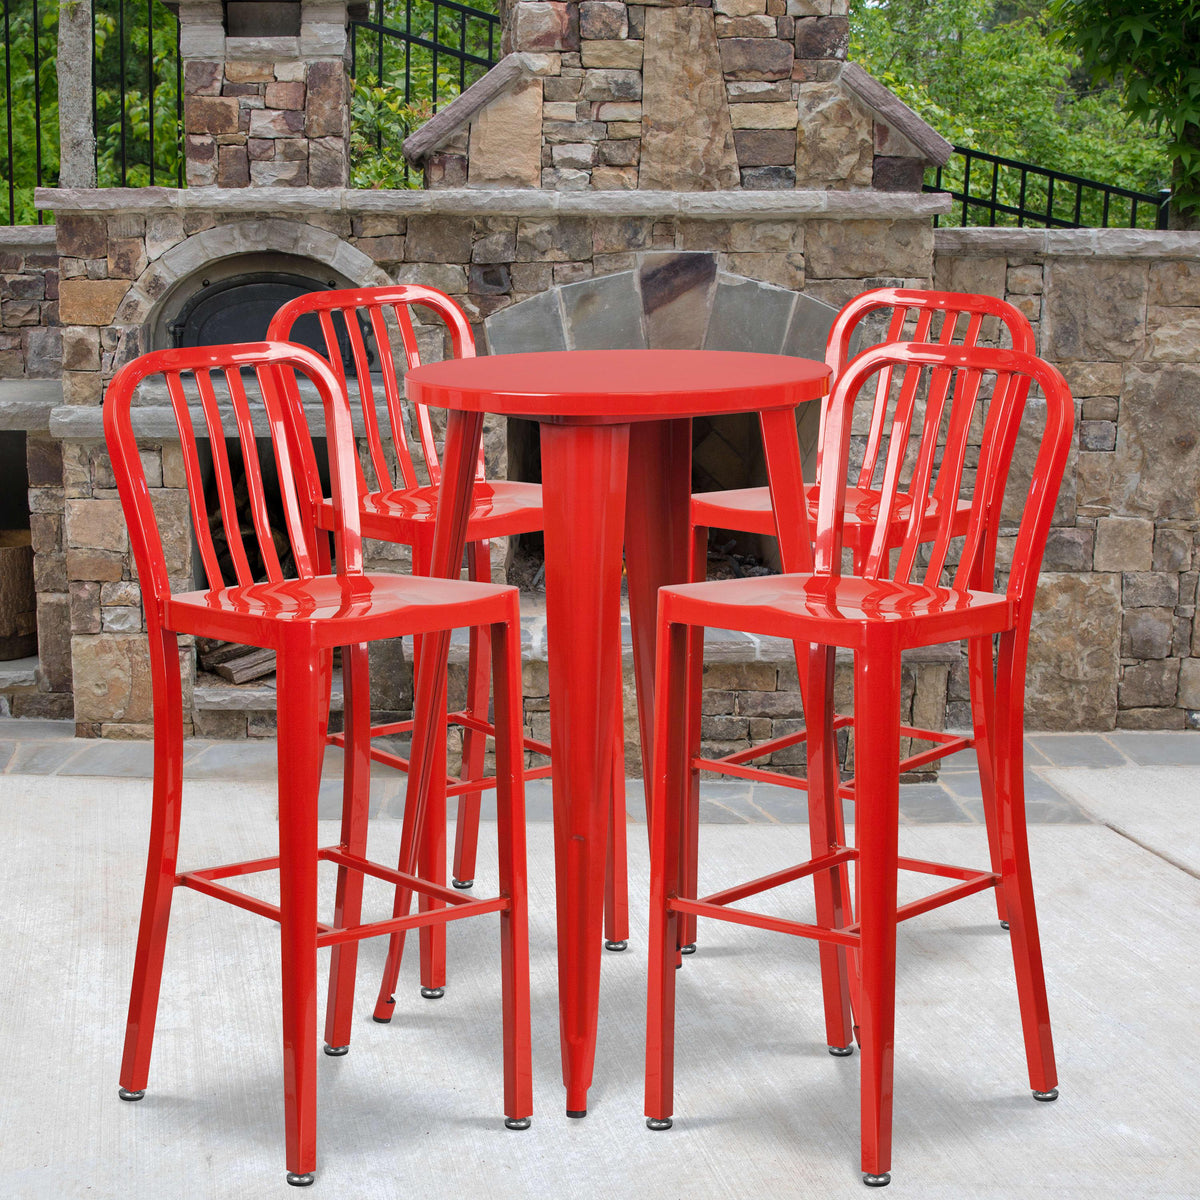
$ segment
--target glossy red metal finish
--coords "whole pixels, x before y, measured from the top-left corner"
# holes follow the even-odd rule
[[[1038,1093],[1054,1089],[1056,1074],[1027,850],[1022,770],[1023,694],[1029,625],[1040,563],[1072,436],[1074,403],[1057,370],[1024,352],[901,343],[872,349],[852,361],[838,380],[828,403],[812,567],[809,573],[667,587],[659,593],[658,685],[651,822],[651,908],[645,1114],[658,1122],[672,1116],[675,971],[682,919],[702,915],[815,938],[827,952],[822,961],[830,1045],[845,1031],[844,985],[848,983],[861,1058],[862,1171],[880,1177],[890,1166],[896,922],[990,887],[1002,891],[1010,932],[1031,1088]],[[805,647],[812,860],[700,898],[686,856],[686,822],[698,773],[698,694],[692,686],[705,625],[791,639]],[[901,651],[961,639],[970,642],[973,668],[994,676],[993,700],[979,754],[996,781],[989,833],[999,850],[997,865],[984,871],[899,858],[897,851]],[[861,575],[842,576],[846,486],[854,406],[871,379],[896,369],[923,380],[926,403],[916,414],[898,412],[906,436],[888,438],[879,491],[879,519],[865,543]],[[855,846],[845,845],[833,804],[839,790],[832,702],[832,651],[848,647],[855,655],[854,721],[859,732],[854,744]],[[1019,425],[1024,415],[1043,423],[1005,592],[992,593],[997,524]],[[731,903],[807,875],[813,877],[818,905],[815,925],[730,907]],[[960,880],[931,897],[898,908],[896,894],[900,868]],[[963,483],[971,420],[982,420],[982,446],[973,488]],[[804,492],[774,494],[780,525],[803,518]],[[911,498],[894,569],[885,550],[905,493]],[[837,883],[849,862],[854,863],[855,919]],[[915,466],[907,489],[899,484],[911,432],[917,443]],[[1025,406],[1031,382],[1045,397],[1044,420]],[[847,982],[835,958],[848,952],[852,968]],[[955,538],[962,538],[958,563],[948,567]],[[923,502],[931,493],[947,497],[935,510]]]
[[[1034,335],[1026,318],[1013,305],[986,295],[881,287],[854,298],[838,314],[828,336],[826,361],[836,379],[861,346],[871,322],[888,315],[878,345],[907,341],[947,346],[973,346],[1005,329],[1013,350],[1035,353]],[[780,557],[785,571],[808,570],[792,529],[778,525],[769,488],[759,487],[695,494],[692,499],[693,552],[690,579],[701,582],[706,576],[708,531],[712,527],[789,538],[792,544],[780,544]],[[866,554],[879,521],[881,496],[876,478],[880,452],[891,415],[893,371],[886,368],[876,379],[865,450],[856,476],[848,480],[844,502],[843,542],[850,551],[857,573],[866,569]],[[903,489],[896,494],[887,528],[887,551],[902,544],[910,517],[911,498]],[[916,730],[905,734],[940,743],[930,759],[959,750],[972,743],[958,739],[944,743],[938,731]],[[973,707],[981,717],[989,705],[984,673],[972,672]],[[936,524],[948,499],[937,489],[925,499],[925,519]],[[993,804],[990,775],[984,754],[980,758],[985,806]],[[954,529],[960,534],[968,518],[968,504],[953,505]],[[808,517],[816,519],[818,485],[805,489]],[[695,943],[695,919],[689,916],[680,923],[684,943]],[[842,827],[840,809],[834,797],[830,819],[837,831]],[[685,831],[690,841],[695,839],[695,813],[689,816]],[[757,769],[741,766],[739,774],[753,779]],[[808,651],[797,644],[797,664],[802,664]],[[908,425],[902,421],[893,431],[906,438]],[[948,375],[933,384],[934,392],[948,385]],[[801,692],[805,690],[807,671],[799,667]],[[837,890],[845,891],[847,875],[843,870]],[[684,856],[694,864],[694,849],[688,848]],[[805,698],[805,708],[823,698]],[[904,769],[915,769],[923,764],[913,761]],[[733,758],[742,765],[747,756],[739,754]],[[830,1027],[831,1045],[835,1034],[835,1021]],[[821,435],[824,439],[825,416],[822,412]],[[1002,898],[996,894],[1002,920]]]
[[[326,1026],[327,1045],[348,1046],[358,939],[495,911],[501,913],[506,1115],[515,1119],[531,1115],[531,1083],[518,609],[516,589],[481,583],[364,573],[353,433],[342,387],[324,362],[306,349],[277,343],[157,352],[122,367],[108,389],[104,410],[105,433],[142,589],[150,647],[154,708],[154,814],[120,1082],[125,1091],[139,1093],[147,1083],[172,891],[183,885],[279,921],[281,934],[286,1156],[289,1174],[308,1175],[316,1161],[317,946],[333,945]],[[494,647],[501,897],[491,901],[454,896],[453,907],[399,921],[361,923],[362,876],[386,871],[365,859],[369,791],[367,645],[372,639],[436,633],[461,626],[487,628]],[[212,636],[276,650],[278,676],[279,855],[258,861],[176,874],[182,775],[182,709],[178,635]],[[208,587],[181,593],[172,585],[130,416],[133,392],[151,376],[165,381],[178,426],[193,526]],[[341,841],[322,850],[317,844],[317,801],[332,657],[333,647],[344,648],[347,744]],[[298,373],[315,386],[325,412],[333,502],[329,524],[336,546],[339,573],[329,574],[328,532],[319,529],[320,483],[296,383]],[[271,528],[255,435],[268,430],[280,486],[286,529]],[[429,897],[440,893],[416,876],[416,831],[423,817],[418,808],[406,814],[400,873],[385,876]],[[278,906],[246,896],[217,881],[274,868],[281,874]],[[317,920],[317,865],[323,858],[339,866],[333,923]],[[209,513],[193,418],[197,409],[204,423],[219,504]],[[233,481],[239,472],[245,479],[252,521],[248,539],[235,505]],[[221,560],[210,527],[219,523],[227,539],[228,561]],[[278,546],[288,543],[296,573],[286,575]]]
[[[556,860],[561,1039],[567,1112],[584,1113],[593,1072],[597,1025],[600,948],[598,934],[604,894],[605,815],[613,765],[615,698],[620,692],[620,575],[622,544],[627,570],[641,728],[652,729],[654,607],[659,586],[687,579],[690,418],[699,413],[763,410],[783,414],[794,430],[793,407],[824,395],[828,370],[823,364],[761,355],[671,351],[611,351],[517,355],[434,364],[409,372],[409,395],[429,405],[450,407],[432,573],[453,574],[461,557],[471,473],[484,411],[533,417],[541,422]],[[445,637],[424,640],[419,671],[437,679],[445,669]],[[768,446],[769,460],[798,454],[793,433],[790,446]],[[414,760],[432,732],[414,729]],[[410,797],[421,782],[410,775]]]
[[[464,313],[450,297],[430,287],[406,284],[310,293],[293,299],[274,315],[267,336],[286,341],[298,319],[312,314],[320,323],[329,363],[348,397],[354,390],[365,437],[357,476],[362,536],[412,547],[414,573],[428,575],[441,479],[439,454],[428,407],[403,392],[407,373],[422,364],[413,311],[438,321],[448,337],[453,362],[476,357],[472,331]],[[449,714],[448,723],[463,726],[462,768],[455,789],[459,797],[453,875],[459,881],[474,879],[482,789],[493,785],[482,777],[487,734],[490,730],[487,705],[490,647],[482,631],[472,630],[468,664],[467,704],[463,711]],[[488,539],[538,531],[543,527],[541,487],[528,482],[485,479],[482,446],[477,456],[466,532],[468,576],[476,580],[490,581]],[[428,841],[423,848],[423,864],[433,882],[445,881],[445,785],[428,797]],[[615,943],[629,937],[624,859],[610,864],[604,936]],[[444,929],[436,926],[422,932],[422,986],[437,989],[445,984]],[[375,1016],[388,1020],[404,942],[398,934],[392,941]],[[614,852],[624,853],[625,800],[622,747],[616,748],[623,769],[614,771],[612,810]],[[423,484],[412,449],[408,410],[415,421],[427,482]],[[371,756],[404,770],[407,762],[378,749]],[[372,736],[407,730],[412,726],[406,722],[376,728]],[[324,502],[320,524],[329,529],[333,503]],[[349,348],[353,371],[346,371],[340,338]],[[526,750],[539,751],[538,743],[526,738]],[[464,791],[464,781],[477,785]]]

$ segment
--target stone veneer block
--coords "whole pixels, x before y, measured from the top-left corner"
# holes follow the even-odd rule
[[[703,348],[713,350],[731,350],[779,354],[782,349],[796,299],[796,293],[751,280],[722,276],[718,278],[711,316]]]
[[[836,308],[821,301],[799,293],[782,349],[784,354],[820,360],[824,359],[828,336],[838,312]]]
[[[1113,500],[1118,511],[1133,516],[1195,523],[1200,517],[1200,440],[1197,436],[1195,396],[1200,395],[1200,365],[1179,363],[1157,364],[1134,364],[1126,370],[1113,466]]]
[[[796,134],[790,129],[735,129],[734,138],[739,165],[744,168],[766,166],[793,166],[796,149]]]
[[[791,101],[782,103],[763,103],[738,105],[732,110],[731,117],[732,124],[735,129],[795,129],[797,121],[797,105]]]
[[[581,49],[582,65],[586,68],[640,69],[643,64],[643,42],[634,40],[612,40],[610,41],[583,41]]]
[[[1042,350],[1052,361],[1069,360],[1113,361],[1133,359],[1139,355],[1145,338],[1148,285],[1148,265],[1135,262],[1074,262],[1055,260],[1046,264],[1047,286],[1047,305],[1043,325]]]
[[[741,81],[770,81],[791,78],[794,58],[792,46],[788,43],[774,38],[756,38],[722,38],[719,42],[720,70],[727,77]]]
[[[639,266],[639,278],[648,344],[653,348],[693,349],[702,347],[708,325],[717,273],[716,254],[702,252],[643,254]]]
[[[561,299],[569,348],[579,350],[622,348],[646,348],[646,339],[642,326],[642,302],[637,290],[635,272],[627,271],[565,285],[561,289]]]
[[[737,188],[740,181],[727,100],[721,76],[721,63],[710,9],[689,8],[683,9],[653,9],[646,11],[646,49],[643,76],[643,139],[638,188],[658,190],[715,190]],[[688,104],[682,105],[679,98],[687,96]]]
[[[474,187],[537,187],[540,180],[541,164],[542,83],[539,77],[514,86],[507,94],[499,96],[477,114],[471,125],[468,185]]]
[[[1026,723],[1028,728],[1054,730],[1109,729],[1115,727],[1121,624],[1121,574],[1095,572],[1084,574],[1042,574],[1031,628],[1026,703]]]
[[[585,41],[590,39],[605,40],[627,38],[629,34],[628,7],[625,3],[611,0],[584,0],[580,5],[580,37]]]
[[[867,188],[871,186],[874,154],[872,123],[866,112],[836,83],[800,84],[796,165],[797,186]]]
[[[486,319],[484,323],[489,353],[496,354],[565,350],[567,345],[557,291],[550,290],[495,313]]]

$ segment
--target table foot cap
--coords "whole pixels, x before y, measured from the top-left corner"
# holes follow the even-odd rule
[[[426,987],[422,986],[420,990],[422,997],[429,1000],[439,999],[443,997],[445,993],[445,987]]]
[[[452,879],[452,885],[455,889],[462,890],[473,888],[473,879],[464,880]]]
[[[686,955],[694,954],[697,950],[697,946],[695,943],[691,943],[680,947],[680,953]]]
[[[626,950],[629,943],[625,940],[610,940],[606,939],[604,943],[605,949],[612,952],[620,952]]]
[[[663,1131],[671,1128],[673,1123],[671,1118],[647,1118],[645,1123],[647,1128],[653,1131]]]
[[[1051,1102],[1057,1100],[1059,1093],[1057,1088],[1053,1088],[1047,1091],[1033,1091],[1032,1095],[1035,1100],[1042,1102]]]
[[[289,1185],[297,1187],[306,1187],[312,1185],[315,1180],[315,1174],[310,1172],[301,1174],[289,1172],[286,1176],[286,1180]]]
[[[566,1117],[574,1119],[581,1119],[587,1116],[587,1108],[579,1110],[566,1109]]]
[[[885,1187],[890,1183],[891,1179],[890,1173],[873,1174],[864,1173],[863,1178],[864,1184],[869,1187]]]
[[[323,1048],[326,1055],[332,1057],[339,1057],[347,1055],[349,1050],[349,1045],[339,1046],[331,1046],[327,1044]]]
[[[118,1094],[121,1100],[131,1102],[140,1101],[146,1094],[144,1089],[132,1091],[120,1086]]]
[[[531,1117],[525,1117],[523,1118],[505,1118],[505,1127],[512,1130],[525,1130],[531,1127]]]
[[[827,1048],[830,1055],[837,1057],[847,1057],[852,1055],[853,1051],[853,1045],[849,1045],[842,1047],[829,1045]]]

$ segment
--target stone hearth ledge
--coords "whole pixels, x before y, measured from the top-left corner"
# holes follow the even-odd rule
[[[458,216],[682,217],[701,220],[809,218],[828,220],[923,220],[951,210],[952,200],[948,193],[799,190],[706,192],[630,191],[555,192],[533,189],[469,189],[403,190],[285,188],[181,189],[148,187],[133,189],[36,189],[36,207],[58,213],[146,213],[160,211],[219,212],[227,216],[238,214],[302,215],[331,212]]]

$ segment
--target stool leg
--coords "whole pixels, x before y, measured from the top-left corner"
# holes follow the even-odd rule
[[[805,718],[807,732],[809,821],[811,854],[816,859],[845,844],[839,840],[844,835],[838,791],[839,781],[833,700],[834,656],[832,649],[814,645],[808,649],[808,676]],[[837,1055],[849,1054],[852,1042],[848,960],[845,948],[822,942],[819,948],[828,1048]],[[848,879],[844,866],[813,875],[817,924],[826,929],[843,928],[847,923]]]
[[[316,980],[317,903],[317,804],[321,739],[318,654],[300,635],[285,640],[278,653],[278,739],[281,961],[287,1179],[293,1184],[309,1184],[316,1161],[316,1063],[317,1025]]]
[[[1011,632],[1001,637],[996,712],[1008,714],[1001,728],[996,729],[994,757],[999,834],[1002,851],[1003,884],[1031,1088],[1039,1101],[1057,1098],[1057,1076],[1032,883],[1025,814],[1023,756],[1023,696],[1025,672],[1024,652],[1017,653],[1012,646],[1019,634]],[[1015,654],[1017,667],[1011,666]]]
[[[435,727],[430,759],[436,765],[429,782],[424,820],[418,833],[417,872],[421,878],[440,884],[446,882],[446,747],[447,733],[445,715],[447,700],[445,680],[431,682],[419,678],[418,665],[420,661],[423,638],[414,637],[414,718],[425,701],[433,702],[442,715]],[[440,923],[432,927],[423,927],[419,932],[421,995],[428,999],[438,999],[445,993],[445,926]],[[432,544],[427,539],[414,548],[414,573],[429,577],[432,570]],[[389,965],[395,951],[395,969],[398,973],[404,945],[404,934],[393,934],[389,944]],[[418,896],[419,911],[443,907],[443,903]],[[394,979],[386,995],[391,995],[395,985]]]
[[[455,887],[468,887],[474,879],[480,818],[481,792],[463,793],[458,799],[453,874]],[[470,642],[466,710],[483,721],[487,719],[491,648],[488,629],[481,627],[470,629]],[[464,780],[483,777],[486,743],[486,734],[468,728],[463,731],[462,760],[459,778]],[[490,582],[491,572],[488,542],[482,541],[467,544],[468,576],[473,580]]]
[[[345,738],[343,804],[340,844],[347,853],[363,858],[366,852],[370,793],[370,695],[367,644],[359,644],[343,648]],[[357,960],[358,941],[334,945],[331,955],[325,1033],[325,1053],[338,1057],[347,1051],[350,1042]],[[361,922],[363,878],[362,872],[338,867],[333,925],[337,927],[353,926]]]
[[[972,719],[976,755],[980,777],[982,806],[984,812],[992,871],[998,875],[1002,874],[1002,860],[996,801],[996,788],[993,766],[994,721],[996,716],[992,638],[973,638],[968,645],[969,676]],[[1008,924],[1002,886],[994,890],[998,919],[1004,925]]]
[[[859,856],[855,878],[861,939],[857,955],[860,980],[859,1033],[861,1052],[861,1165],[865,1182],[877,1186],[887,1182],[891,1155],[895,993],[895,957],[897,892],[900,683],[900,653],[890,631],[884,631],[874,644],[856,652],[854,688],[855,729],[870,732],[870,736],[855,738],[856,814],[870,813],[870,819],[856,818],[855,830]]]
[[[688,803],[689,757],[684,715],[689,628],[663,621],[659,625],[656,697],[653,796],[650,813],[651,830],[649,948],[645,1081],[645,1113],[650,1129],[669,1129],[673,1110],[673,1082],[677,946],[679,915],[668,908],[671,896],[694,896],[682,875],[681,849],[684,811]]]
[[[143,896],[120,1077],[121,1099],[141,1100],[147,1085],[168,926],[176,872],[181,802],[183,747],[181,681],[177,635],[157,630],[150,638],[154,727],[152,816]]]
[[[688,895],[696,896],[698,886],[698,861],[700,772],[691,768],[690,761],[700,750],[699,724],[702,698],[703,674],[703,628],[689,628],[687,659],[687,693],[686,710],[690,720],[695,722],[694,736],[689,739],[688,798],[683,814],[681,829],[684,883]],[[689,580],[703,583],[707,575],[708,526],[692,526],[689,548]],[[697,918],[692,914],[680,914],[677,923],[681,948],[689,953],[695,952],[697,937]]]
[[[618,710],[614,720],[614,737],[611,785],[609,791],[611,805],[607,849],[605,892],[605,948],[611,951],[621,951],[627,948],[629,933],[628,908],[627,837],[627,820],[624,769],[624,726],[622,706],[618,696]]]
[[[524,797],[524,765],[519,613],[515,595],[511,602],[511,622],[492,625],[490,634],[495,655],[494,672],[499,869],[501,894],[509,898],[509,907],[501,912],[502,985],[504,1039],[504,1108],[507,1126],[519,1129],[528,1127],[532,1112],[531,1028]]]

